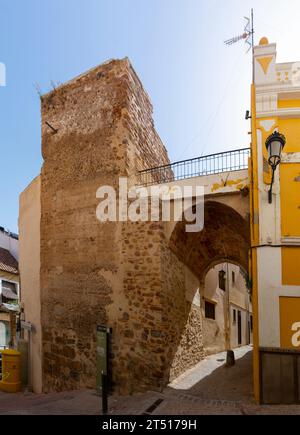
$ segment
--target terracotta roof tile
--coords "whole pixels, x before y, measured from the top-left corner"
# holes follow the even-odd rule
[[[12,256],[8,250],[1,248],[0,249],[0,270],[10,273],[14,274],[18,274],[18,263],[16,259]]]

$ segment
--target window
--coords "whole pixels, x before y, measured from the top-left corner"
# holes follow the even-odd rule
[[[232,283],[234,286],[235,282],[235,273],[236,272],[232,271]]]
[[[226,291],[226,272],[222,270],[222,271],[219,272],[219,287],[221,290]]]
[[[235,324],[237,319],[237,315],[236,317],[237,313],[235,309],[233,309],[233,323]]]
[[[205,316],[208,320],[209,319],[215,320],[215,304],[212,303],[208,301],[205,301]]]
[[[9,344],[10,340],[10,327],[8,322],[4,321],[0,321],[0,348],[1,350],[6,348]]]
[[[251,314],[250,319],[250,327],[252,333],[253,331],[253,317]]]

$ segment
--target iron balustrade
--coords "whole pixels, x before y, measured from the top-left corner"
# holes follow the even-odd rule
[[[140,171],[138,175],[138,181],[140,186],[149,186],[159,184],[169,183],[186,179],[222,173],[226,172],[230,172],[248,169],[248,160],[250,156],[250,148],[245,148],[237,150],[219,153],[178,162],[172,164]]]

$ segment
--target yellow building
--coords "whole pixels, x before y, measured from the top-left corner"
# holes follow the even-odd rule
[[[255,322],[254,341],[254,379],[256,400],[265,403],[291,403],[300,402],[300,62],[276,64],[276,44],[271,44],[264,37],[258,46],[254,47],[254,84],[252,88],[252,160],[250,169],[252,188],[251,218],[252,236],[252,248],[251,265],[253,282]],[[286,143],[281,156],[281,161],[275,172],[271,198],[269,193],[272,182],[272,172],[269,162],[269,156],[266,146],[266,141],[275,131],[285,135]]]

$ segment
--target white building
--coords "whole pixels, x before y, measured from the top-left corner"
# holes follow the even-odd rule
[[[226,350],[226,345],[232,349],[251,344],[252,342],[253,321],[252,312],[251,293],[248,289],[246,273],[239,267],[232,264],[225,264],[218,265],[209,271],[206,277],[205,284],[203,309],[204,327],[204,345],[207,354],[214,354]],[[225,339],[230,336],[230,343]]]
[[[19,273],[18,266],[19,248],[18,250],[19,243],[17,235],[4,230],[4,228],[0,227],[0,350],[14,344],[16,316],[19,310],[19,299],[20,295],[19,286]]]

